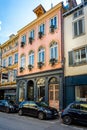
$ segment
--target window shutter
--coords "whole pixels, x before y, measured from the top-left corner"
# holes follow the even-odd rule
[[[55,29],[57,26],[57,19],[58,18],[54,17],[54,23]]]
[[[86,47],[86,63],[87,61],[87,45]]]
[[[68,52],[68,58],[69,66],[72,66],[73,64],[74,59],[73,58],[73,51],[69,51],[71,52]]]

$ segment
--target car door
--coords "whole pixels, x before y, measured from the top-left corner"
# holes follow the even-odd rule
[[[24,114],[30,115],[29,114],[29,102],[25,102],[22,106],[22,108],[21,108]]]
[[[36,116],[37,116],[38,111],[38,107],[36,103],[32,101],[30,101],[29,106],[29,115]]]
[[[0,111],[4,110],[3,109],[3,105],[1,100],[0,102]]]
[[[73,104],[70,106],[69,113],[73,119],[78,121],[81,120],[81,116],[80,105],[78,104]]]
[[[80,107],[81,115],[81,122],[86,123],[87,123],[87,104],[83,104],[79,105],[82,107]]]

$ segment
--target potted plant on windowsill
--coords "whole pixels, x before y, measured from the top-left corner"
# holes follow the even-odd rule
[[[38,37],[41,39],[43,35],[43,32],[38,32]]]
[[[34,65],[29,64],[28,67],[29,70],[32,70],[33,66]]]
[[[50,32],[53,33],[54,33],[55,26],[53,25],[51,25],[50,28]]]
[[[50,61],[49,61],[52,66],[58,61],[54,58],[51,58]]]
[[[29,43],[32,44],[33,38],[31,37],[29,37]]]
[[[38,62],[38,68],[40,68],[45,64],[43,62]]]
[[[21,47],[24,47],[25,43],[25,42],[22,41],[21,43]]]
[[[23,72],[24,68],[22,67],[20,67],[20,72]]]

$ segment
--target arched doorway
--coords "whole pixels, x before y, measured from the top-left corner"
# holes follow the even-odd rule
[[[41,78],[37,81],[38,93],[38,101],[45,101],[45,79]]]
[[[27,87],[27,99],[33,101],[34,99],[34,84],[32,80],[30,80],[29,82],[28,80]]]
[[[49,82],[49,104],[51,107],[55,107],[55,108],[59,109],[59,85],[57,79],[58,78],[54,78],[54,77],[50,79]]]
[[[19,102],[21,102],[25,100],[25,89],[26,85],[24,81],[21,81],[19,84]]]

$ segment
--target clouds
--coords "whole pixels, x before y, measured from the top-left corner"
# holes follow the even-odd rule
[[[1,26],[2,22],[0,20],[0,32],[1,30]]]

